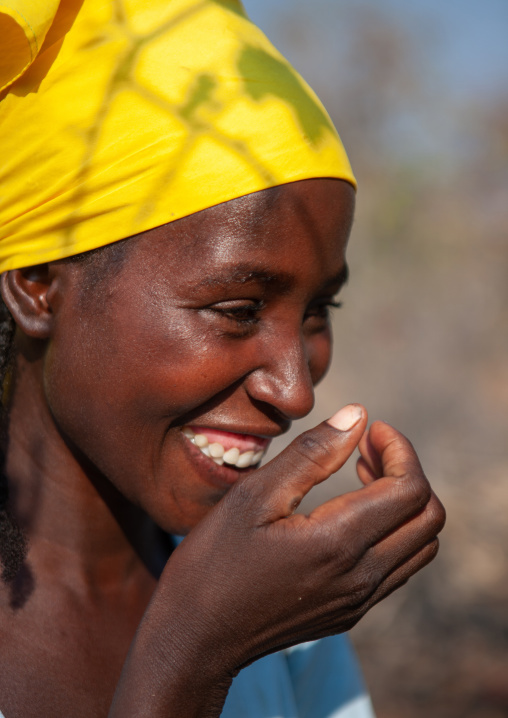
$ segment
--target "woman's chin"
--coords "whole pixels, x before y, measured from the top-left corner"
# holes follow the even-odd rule
[[[161,499],[150,513],[161,529],[174,535],[187,535],[231,489],[237,481],[258,469],[259,465],[242,468],[216,463],[209,457],[202,453],[199,448],[183,437],[178,450],[182,459],[179,470],[173,465],[171,488],[170,505],[166,505],[166,501]]]

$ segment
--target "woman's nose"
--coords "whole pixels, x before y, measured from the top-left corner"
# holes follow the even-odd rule
[[[300,339],[289,344],[276,341],[269,343],[265,349],[263,363],[247,377],[246,386],[249,395],[253,400],[267,404],[276,409],[281,415],[290,420],[295,420],[306,416],[312,409],[314,405],[314,388],[306,350]]]

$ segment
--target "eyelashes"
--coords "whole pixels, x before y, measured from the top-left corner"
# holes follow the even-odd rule
[[[318,304],[315,309],[316,313],[321,313],[325,316],[328,316],[330,313],[330,309],[338,308],[342,307],[342,302],[329,300],[330,301],[323,302]],[[312,315],[312,311],[308,312],[308,316]]]
[[[309,308],[305,316],[305,320],[309,323],[311,322],[315,325],[316,321],[324,325],[328,324],[333,309],[336,309],[342,307],[342,302],[330,300],[320,302]]]
[[[248,329],[253,327],[261,321],[262,313],[266,306],[264,301],[260,300],[256,301],[250,300],[248,302],[236,300],[230,302],[226,302],[208,307],[207,309],[244,329]],[[304,317],[304,322],[313,319],[319,319],[327,322],[330,318],[331,310],[342,307],[342,302],[330,300],[316,302],[308,309]]]
[[[265,304],[262,300],[245,302],[241,303],[237,301],[224,303],[220,306],[218,305],[209,307],[210,310],[225,318],[244,326],[250,326],[259,322],[260,318],[260,314]]]

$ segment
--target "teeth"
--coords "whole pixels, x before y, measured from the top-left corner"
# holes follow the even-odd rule
[[[233,447],[224,453],[223,458],[224,462],[230,464],[235,465],[240,455],[239,448]]]
[[[239,468],[245,468],[258,464],[261,460],[264,454],[264,450],[257,451],[249,450],[243,453],[236,447],[232,447],[226,451],[220,443],[216,442],[209,444],[207,437],[202,434],[195,434],[189,427],[184,427],[181,432],[199,448],[204,455],[211,458],[217,465],[227,464]]]
[[[213,443],[209,445],[210,456],[213,458],[221,458],[224,456],[225,450],[223,446],[219,443]]]
[[[260,462],[264,454],[264,450],[259,450],[261,451],[256,452],[252,458],[251,463],[251,465],[254,465]]]
[[[254,453],[253,451],[247,451],[240,455],[238,459],[235,464],[237,468],[245,468],[249,466],[250,466]]]

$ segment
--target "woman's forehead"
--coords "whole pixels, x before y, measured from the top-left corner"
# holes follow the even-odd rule
[[[349,183],[331,179],[312,179],[267,189],[212,207],[190,216],[144,233],[145,242],[154,240],[173,255],[190,251],[195,252],[197,262],[206,256],[226,259],[233,258],[244,252],[255,252],[262,249],[275,254],[290,243],[295,247],[304,238],[309,246],[319,247],[323,241],[342,243],[349,234],[353,218],[355,194]]]
[[[138,275],[142,275],[154,285],[158,282],[170,283],[175,287],[186,285],[196,290],[213,289],[233,283],[238,286],[256,283],[268,289],[276,284],[281,289],[288,288],[298,281],[318,285],[344,282],[345,250],[352,220],[355,193],[348,184],[335,180],[308,180],[240,198],[146,233],[138,238],[132,257],[131,270]]]

